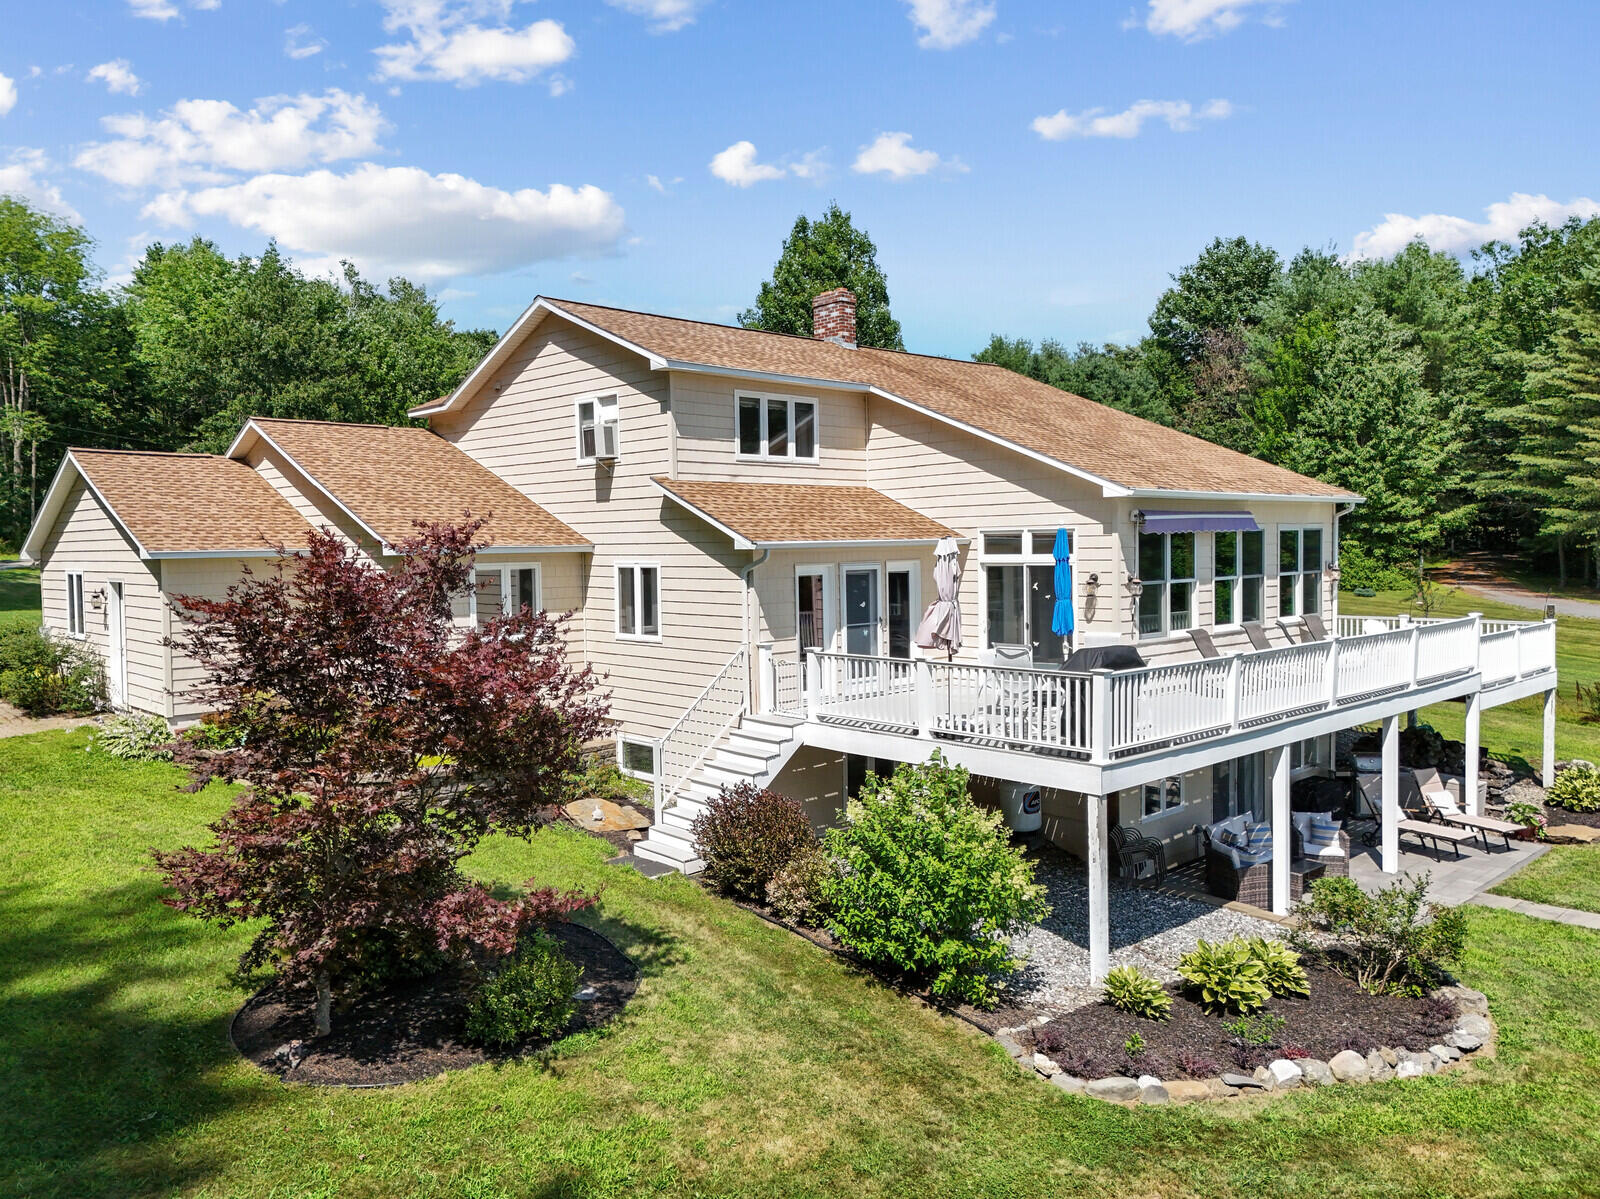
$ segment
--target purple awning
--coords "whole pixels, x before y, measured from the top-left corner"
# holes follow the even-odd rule
[[[1146,509],[1139,514],[1143,531],[1149,533],[1214,532],[1242,532],[1259,531],[1259,525],[1248,511],[1167,511]]]

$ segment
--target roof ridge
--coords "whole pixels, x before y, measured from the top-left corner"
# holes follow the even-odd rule
[[[149,450],[127,448],[68,446],[68,454],[109,454],[146,457],[172,457],[210,459],[228,461],[234,461],[225,455],[210,452]]]
[[[252,422],[294,423],[307,425],[383,429],[417,429],[412,425],[393,425],[375,422],[336,421],[301,418],[274,417],[253,415],[246,419]],[[430,430],[422,429],[418,431],[432,432]]]

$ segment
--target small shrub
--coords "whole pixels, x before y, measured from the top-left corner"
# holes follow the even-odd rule
[[[1054,1058],[1058,1053],[1066,1051],[1071,1043],[1071,1037],[1067,1030],[1057,1024],[1046,1024],[1035,1029],[1032,1035],[1035,1050]]]
[[[1120,1011],[1146,1019],[1163,1020],[1169,1018],[1172,1000],[1158,981],[1135,966],[1120,966],[1108,972],[1104,982],[1104,1000]]]
[[[1466,919],[1458,909],[1430,904],[1425,900],[1430,878],[1425,874],[1416,880],[1402,880],[1369,896],[1350,878],[1319,879],[1294,909],[1301,928],[1293,935],[1298,948],[1322,948],[1330,966],[1347,974],[1371,994],[1394,993],[1421,995],[1445,981],[1447,964],[1458,961],[1465,945]]]
[[[185,729],[179,736],[181,740],[206,751],[219,752],[240,748],[244,745],[243,728],[228,721],[222,714],[207,714],[194,724]]]
[[[1335,1041],[1335,1053],[1348,1050],[1364,1055],[1377,1047],[1377,1041],[1369,1035],[1357,1032],[1350,1032],[1342,1035]]]
[[[827,830],[825,848],[840,870],[827,880],[828,928],[844,947],[870,962],[887,964],[925,981],[934,996],[988,1006],[997,998],[1001,978],[1021,965],[1011,950],[1010,937],[1048,914],[1043,887],[1035,881],[1035,865],[1011,843],[1000,813],[979,808],[968,795],[968,771],[945,765],[936,753],[927,764],[901,764],[887,781],[870,772],[860,794],[847,808],[845,823]]]
[[[1276,1044],[1287,1025],[1286,1018],[1273,1013],[1260,1012],[1241,1016],[1223,1023],[1223,1028],[1233,1038],[1250,1045],[1271,1047]]]
[[[1220,1064],[1214,1059],[1201,1052],[1186,1048],[1178,1051],[1175,1058],[1175,1063],[1181,1072],[1191,1078],[1198,1079],[1212,1077],[1220,1073]]]
[[[1233,1066],[1241,1072],[1249,1073],[1275,1059],[1277,1052],[1274,1048],[1250,1044],[1234,1039],[1229,1042],[1228,1054]]]
[[[1520,800],[1511,803],[1507,808],[1505,815],[1507,820],[1517,823],[1533,833],[1535,840],[1545,840],[1548,820],[1539,805],[1525,800]]]
[[[1120,1061],[1108,1054],[1082,1050],[1068,1049],[1056,1054],[1049,1054],[1064,1072],[1077,1077],[1091,1079],[1106,1077],[1119,1073],[1126,1060]]]
[[[1123,1048],[1126,1056],[1130,1058],[1138,1058],[1145,1053],[1147,1047],[1143,1036],[1136,1032],[1125,1040]]]
[[[1250,956],[1262,966],[1262,980],[1272,995],[1281,996],[1293,994],[1309,995],[1308,978],[1297,953],[1282,942],[1256,937],[1248,941]]]
[[[0,697],[32,716],[47,716],[63,712],[90,713],[105,706],[104,672],[98,655],[88,646],[50,635],[38,626],[16,626],[0,632]]]
[[[1580,709],[1579,718],[1581,722],[1591,724],[1600,723],[1600,681],[1586,686],[1579,681],[1575,686],[1576,697]]]
[[[159,716],[142,713],[129,713],[108,718],[95,735],[92,743],[102,751],[119,759],[148,762],[171,760],[174,737],[165,720]]]
[[[706,805],[706,809],[694,822],[694,833],[706,863],[705,878],[719,893],[756,903],[765,902],[768,883],[801,851],[814,847],[817,840],[802,806],[795,800],[746,782],[725,788]]]
[[[553,1036],[566,1026],[575,1009],[574,994],[581,971],[550,937],[529,937],[508,960],[480,986],[471,1001],[466,1023],[467,1036],[475,1041],[499,1048],[530,1038]]]
[[[1313,1056],[1309,1049],[1298,1045],[1285,1045],[1280,1047],[1279,1052],[1280,1056],[1291,1061],[1307,1060]]]
[[[1457,1026],[1458,1008],[1455,1002],[1442,996],[1426,995],[1418,1003],[1417,1017],[1414,1028],[1419,1040],[1425,1041],[1428,1046],[1437,1043]]]
[[[624,774],[613,759],[596,755],[586,759],[582,770],[570,775],[568,786],[571,793],[578,798],[594,797],[607,799],[615,802],[624,800],[639,801],[646,799],[651,795],[651,784],[647,781]]]
[[[1572,812],[1591,812],[1600,810],[1600,770],[1587,767],[1569,767],[1556,777],[1546,796],[1548,803]]]
[[[1260,1007],[1270,999],[1271,993],[1265,982],[1263,965],[1252,956],[1249,943],[1241,938],[1234,938],[1214,944],[1201,938],[1194,949],[1179,958],[1177,972],[1198,991],[1203,1005],[1213,1009],[1248,1012]]]
[[[832,862],[818,847],[804,848],[776,873],[766,886],[766,900],[774,915],[788,923],[816,927],[826,913],[825,887],[834,870]]]

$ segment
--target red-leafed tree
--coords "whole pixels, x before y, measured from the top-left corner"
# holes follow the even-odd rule
[[[593,902],[593,897],[533,887],[518,901],[498,900],[460,871],[459,862],[485,835],[496,831],[526,836],[550,817],[585,742],[605,732],[608,706],[590,670],[567,662],[560,619],[525,609],[467,631],[452,623],[451,599],[467,594],[483,521],[468,519],[459,524],[420,525],[390,570],[365,562],[330,532],[314,532],[303,552],[282,550],[272,572],[246,575],[220,599],[179,596],[187,627],[172,643],[203,665],[208,675],[196,695],[218,713],[228,749],[181,740],[177,753],[196,789],[215,779],[248,784],[226,815],[213,825],[214,846],[154,853],[176,908],[225,925],[258,918],[266,921],[240,960],[245,970],[270,964],[285,983],[315,987],[318,1035],[329,1031],[332,994],[387,967],[510,953],[525,926],[549,922]]]

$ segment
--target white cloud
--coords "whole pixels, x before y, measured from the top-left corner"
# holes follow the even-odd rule
[[[652,22],[651,31],[658,33],[674,32],[692,23],[706,0],[605,0],[611,6],[648,19]]]
[[[514,0],[379,0],[388,11],[383,26],[390,32],[406,31],[411,40],[377,47],[378,79],[444,81],[467,87],[489,80],[524,82],[573,57],[576,45],[558,21],[544,18],[519,29],[507,24]],[[478,23],[479,16],[501,22],[492,26]]]
[[[1264,21],[1269,24],[1279,23],[1276,11],[1281,4],[1293,0],[1149,0],[1148,11],[1142,25],[1152,34],[1176,36],[1187,41],[1194,41],[1231,31],[1246,20],[1247,10],[1265,8]]]
[[[1095,108],[1072,114],[1063,109],[1052,115],[1041,115],[1032,121],[1031,128],[1045,140],[1058,141],[1074,138],[1132,138],[1138,136],[1145,122],[1151,120],[1163,121],[1175,132],[1193,132],[1199,121],[1225,119],[1233,114],[1233,106],[1226,100],[1212,99],[1197,109],[1187,101],[1165,101],[1141,100],[1119,113],[1109,113],[1103,108]]]
[[[788,173],[786,168],[773,164],[764,164],[757,161],[757,150],[753,143],[743,139],[716,154],[709,163],[712,175],[736,187],[746,188],[758,182],[781,179]]]
[[[138,113],[104,117],[102,124],[116,139],[84,146],[73,164],[123,186],[136,187],[184,182],[219,182],[226,172],[263,172],[363,156],[378,149],[378,139],[386,124],[378,107],[364,97],[329,88],[325,93],[263,98],[246,112],[220,100],[182,100],[154,120]]]
[[[0,72],[0,116],[4,116],[16,105],[18,94],[14,80]]]
[[[924,175],[941,166],[951,170],[964,172],[967,168],[954,159],[942,159],[938,153],[931,150],[919,150],[910,146],[912,134],[905,132],[885,132],[869,145],[861,147],[852,167],[855,172],[865,174],[882,173],[898,180]]]
[[[314,56],[327,48],[326,40],[315,36],[310,24],[300,23],[285,30],[284,53],[292,59],[299,60]]]
[[[1522,229],[1536,221],[1555,226],[1574,216],[1585,219],[1600,215],[1600,202],[1583,196],[1563,205],[1542,194],[1513,193],[1507,201],[1491,204],[1485,210],[1485,221],[1475,222],[1464,218],[1435,213],[1414,217],[1396,213],[1386,214],[1384,220],[1371,229],[1354,235],[1351,258],[1376,259],[1392,256],[1414,240],[1422,239],[1435,251],[1458,253],[1472,250],[1490,240],[1514,241]]]
[[[12,151],[6,159],[0,159],[0,195],[17,195],[37,207],[51,212],[73,223],[82,224],[82,217],[63,196],[58,186],[45,176],[54,166],[42,150],[23,147]]]
[[[322,169],[302,175],[264,174],[234,185],[164,193],[148,203],[143,213],[167,225],[188,228],[203,218],[217,218],[274,239],[301,257],[301,266],[311,271],[332,270],[345,257],[379,278],[396,272],[425,281],[509,271],[537,261],[614,252],[626,226],[623,211],[610,194],[593,185],[505,191],[456,174],[431,174],[419,168],[362,163],[343,175]]]
[[[128,0],[130,14],[135,17],[155,20],[164,22],[174,19],[180,15],[176,0]],[[195,10],[204,11],[217,10],[220,6],[220,0],[189,0],[189,7]]]
[[[87,78],[92,81],[97,80],[104,83],[111,94],[137,95],[141,89],[142,82],[132,69],[129,61],[123,57],[97,65],[89,70]]]
[[[910,9],[909,17],[918,31],[918,46],[929,49],[950,49],[975,39],[996,17],[996,5],[988,0],[906,0]]]

